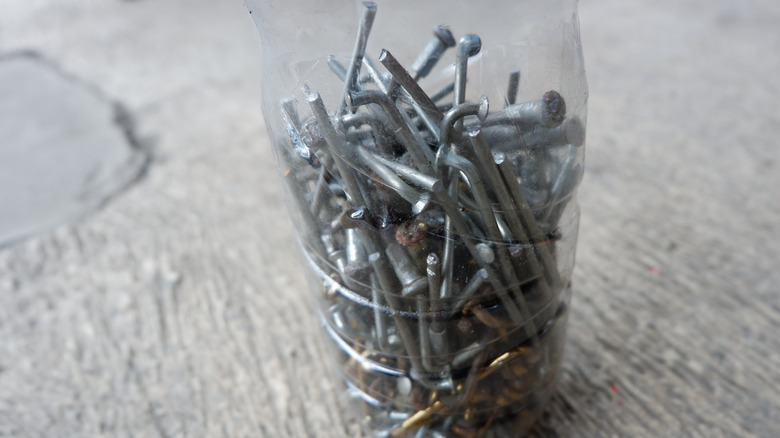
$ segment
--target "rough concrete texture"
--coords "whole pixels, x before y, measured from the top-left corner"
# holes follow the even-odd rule
[[[33,51],[68,75],[127,108],[137,122],[138,135],[152,140],[155,160],[145,177],[102,208],[78,221],[0,249],[0,436],[197,436],[330,437],[361,436],[354,417],[344,410],[316,334],[319,330],[291,244],[292,235],[259,109],[259,54],[254,27],[239,1],[180,0],[136,1],[14,0],[0,13],[0,54]],[[780,4],[773,1],[655,1],[583,0],[581,21],[590,89],[586,175],[580,193],[582,217],[566,356],[557,394],[532,436],[685,436],[770,437],[780,435],[776,382],[780,381],[780,342],[775,334],[780,323],[780,251],[775,242],[780,234],[780,175],[776,140],[780,134],[780,32]]]

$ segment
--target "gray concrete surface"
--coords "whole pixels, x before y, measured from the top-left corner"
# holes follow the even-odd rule
[[[205,436],[324,437],[361,436],[354,417],[344,410],[328,367],[291,242],[292,235],[259,109],[259,50],[253,26],[239,1],[74,1],[39,0],[6,2],[0,17],[0,70],[17,52],[31,52],[62,73],[126,108],[153,159],[144,177],[85,216],[0,249],[0,436]],[[780,435],[776,382],[780,381],[779,296],[780,178],[776,140],[780,132],[780,7],[776,2],[583,0],[581,22],[590,86],[586,176],[580,192],[582,218],[566,357],[558,390],[533,436],[642,436],[771,437]],[[4,127],[28,122],[21,112],[0,110]],[[116,129],[107,115],[100,129]],[[5,202],[0,213],[11,215]]]
[[[0,201],[4,214],[0,215],[0,246],[64,223],[70,223],[87,215],[142,174],[149,160],[149,155],[133,133],[132,121],[120,105],[107,100],[88,87],[62,74],[53,66],[32,54],[23,54],[0,59],[0,111],[5,116],[0,119],[0,186]]]

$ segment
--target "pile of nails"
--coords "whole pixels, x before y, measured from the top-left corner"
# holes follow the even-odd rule
[[[481,51],[480,37],[469,33],[456,42],[448,27],[435,27],[433,38],[408,70],[386,49],[377,57],[385,72],[364,52],[377,5],[365,2],[354,51],[346,66],[331,56],[327,62],[341,96],[330,111],[319,93],[304,84],[304,99],[283,99],[281,108],[286,134],[279,147],[294,211],[298,216],[304,251],[322,293],[322,316],[350,394],[358,400],[375,435],[397,437],[508,436],[535,418],[551,390],[561,353],[570,273],[559,273],[559,221],[568,201],[564,199],[577,181],[571,152],[542,170],[513,159],[514,151],[564,147],[574,150],[583,142],[584,131],[577,117],[567,117],[565,100],[554,90],[532,100],[515,104],[520,72],[510,72],[504,109],[491,111],[486,96],[473,103],[465,100],[468,59]],[[428,95],[419,84],[449,47],[457,50],[452,84]]]

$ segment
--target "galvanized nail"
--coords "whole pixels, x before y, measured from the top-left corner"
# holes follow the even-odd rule
[[[447,26],[439,25],[433,29],[434,36],[412,64],[411,68],[415,73],[414,80],[426,77],[434,67],[443,54],[447,49],[456,45],[456,42],[451,32]]]
[[[462,37],[458,43],[455,68],[455,84],[453,106],[464,103],[467,77],[467,69],[468,59],[478,54],[481,49],[481,40],[478,35],[472,34],[467,34]]]
[[[515,104],[517,98],[520,79],[521,74],[519,70],[515,70],[510,72],[509,83],[507,89],[506,102],[505,102],[507,106]]]
[[[350,64],[347,70],[344,86],[340,100],[338,114],[343,114],[349,98],[350,93],[358,90],[358,83],[357,79],[364,57],[368,39],[373,23],[377,9],[377,4],[374,2],[363,2],[363,11],[359,25],[357,38],[354,46]],[[350,104],[350,108],[351,112],[355,112],[354,105]]]
[[[520,131],[526,131],[532,129],[536,124],[548,129],[558,127],[565,119],[566,111],[565,99],[555,90],[550,90],[537,100],[510,105],[498,112],[490,114],[484,121],[483,126],[487,127],[497,125],[509,125],[517,127]]]

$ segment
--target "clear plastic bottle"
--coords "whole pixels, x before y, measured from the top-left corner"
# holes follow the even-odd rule
[[[338,371],[372,435],[396,437],[521,436],[539,416],[552,393],[563,349],[578,226],[576,191],[583,169],[587,93],[575,0],[431,1],[348,2],[244,0],[261,34],[263,109],[312,288]]]

